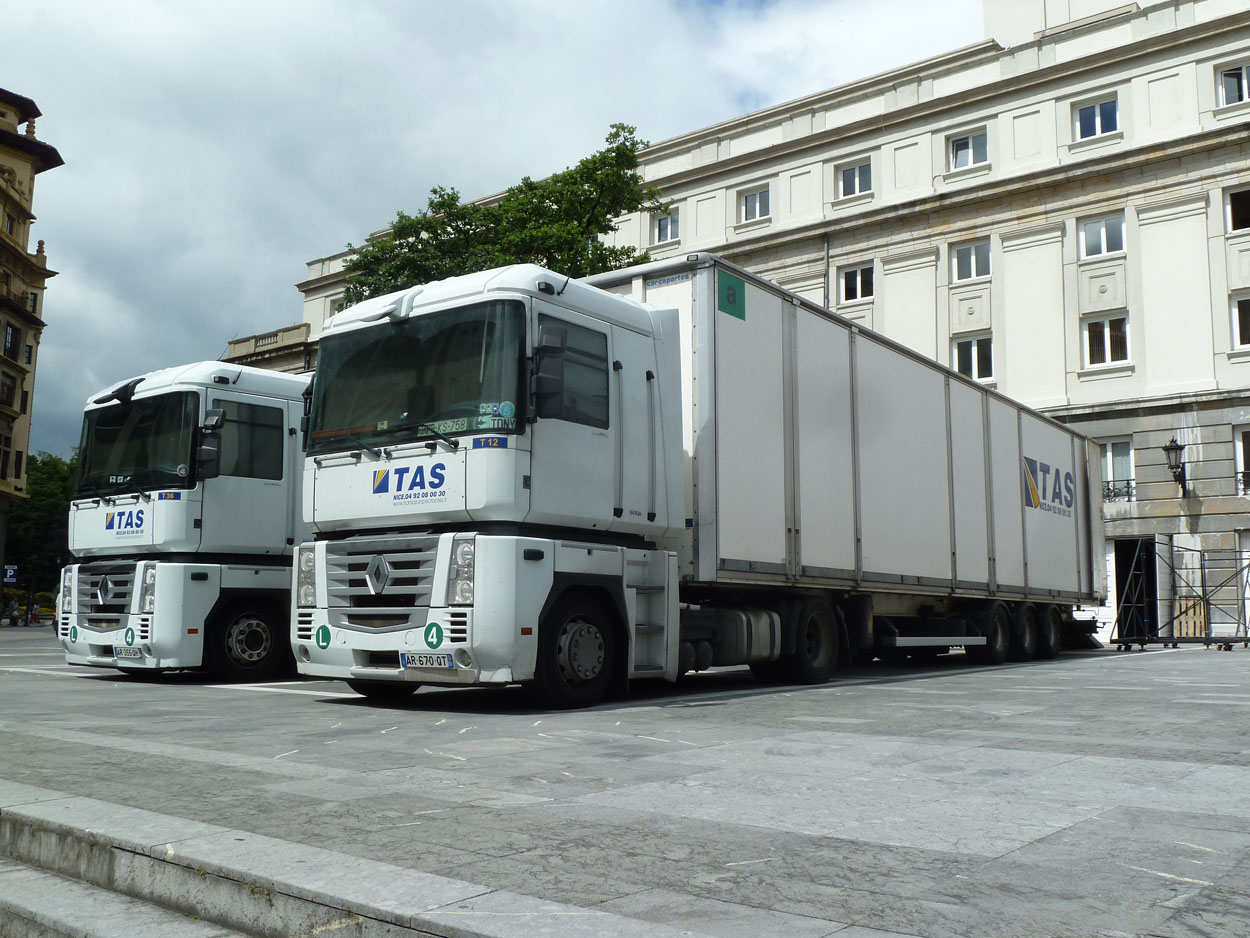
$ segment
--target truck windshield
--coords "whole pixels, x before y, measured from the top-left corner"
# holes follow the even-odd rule
[[[524,351],[524,303],[512,300],[487,302],[324,337],[321,341],[313,386],[307,451],[314,454],[484,431],[513,432],[524,422],[521,363]]]
[[[156,488],[189,488],[195,485],[191,469],[193,440],[198,417],[198,395],[194,392],[177,392],[148,397],[91,410],[85,414],[79,453],[78,497],[131,493]]]

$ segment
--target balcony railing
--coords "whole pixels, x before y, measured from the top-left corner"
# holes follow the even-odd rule
[[[1103,482],[1103,493],[1104,501],[1135,501],[1135,486],[1133,480],[1110,480]]]
[[[1237,491],[1238,495],[1250,495],[1250,469],[1236,473]]]

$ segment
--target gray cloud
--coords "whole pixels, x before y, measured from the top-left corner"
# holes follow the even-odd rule
[[[58,147],[67,164],[38,178],[34,238],[46,239],[49,264],[61,274],[48,284],[30,447],[67,456],[77,441],[82,403],[89,394],[121,378],[174,364],[223,355],[229,340],[299,321],[304,261],[335,252],[389,223],[397,210],[419,211],[432,184],[451,185],[470,197],[498,192],[524,175],[545,176],[596,148],[613,121],[632,123],[652,142],[977,41],[982,35],[980,0],[934,4],[921,0],[725,0],[721,2],[569,0],[464,0],[456,4],[394,0],[182,3],[54,0],[6,10],[9,42],[0,85],[36,100],[45,116],[36,123],[39,138]]]

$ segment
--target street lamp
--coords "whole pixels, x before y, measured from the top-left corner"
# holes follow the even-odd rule
[[[1162,448],[1170,471],[1174,479],[1181,488],[1182,495],[1185,494],[1186,476],[1186,468],[1183,460],[1184,444],[1179,443],[1174,436]]]

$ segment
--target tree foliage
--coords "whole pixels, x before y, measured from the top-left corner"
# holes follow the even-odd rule
[[[26,491],[29,498],[15,503],[10,511],[4,561],[19,566],[18,585],[29,589],[55,591],[61,566],[70,560],[68,545],[68,512],[74,490],[77,468],[77,455],[67,461],[56,455],[40,452],[29,456],[26,469]]]
[[[526,177],[495,201],[463,203],[456,189],[437,186],[431,190],[426,209],[416,216],[399,212],[390,230],[358,248],[348,245],[356,254],[345,264],[348,277],[345,299],[349,304],[418,284],[515,263],[533,263],[576,278],[647,261],[650,255],[629,246],[610,246],[598,238],[613,231],[615,218],[632,212],[666,210],[658,189],[645,185],[638,169],[638,151],[648,145],[635,137],[632,125],[613,124],[603,147],[571,167],[539,181]]]

